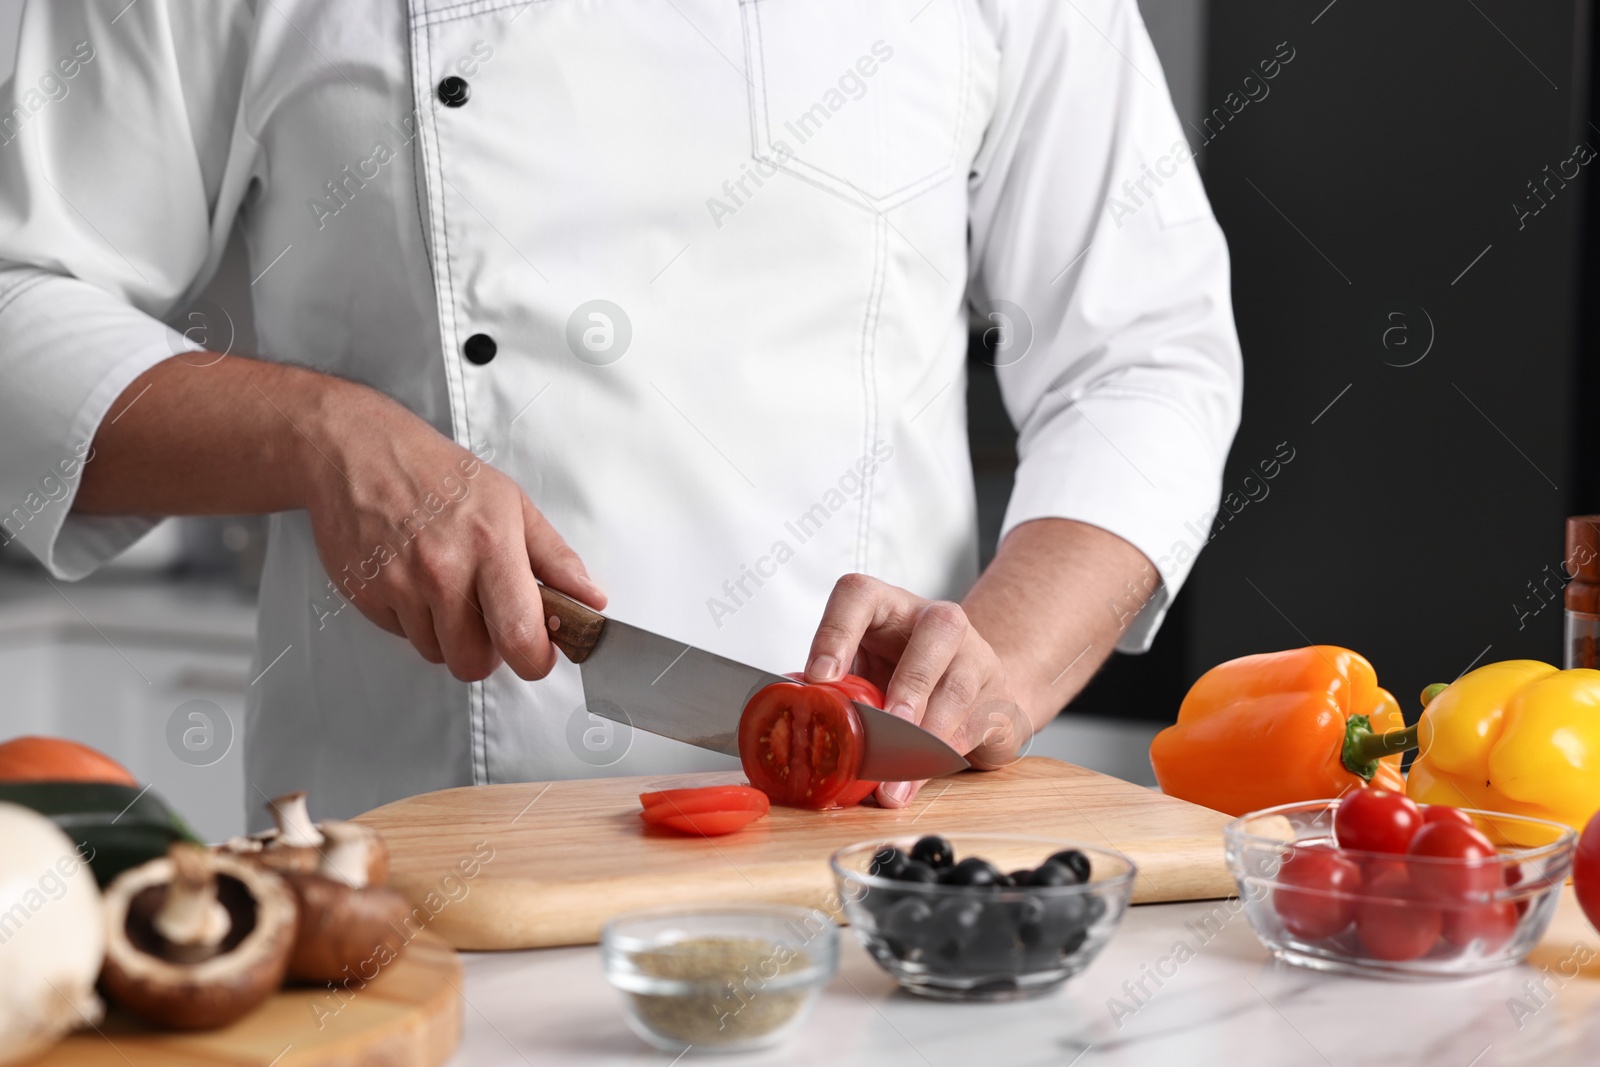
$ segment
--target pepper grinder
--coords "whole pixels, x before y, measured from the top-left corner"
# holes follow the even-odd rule
[[[1600,668],[1600,515],[1568,517],[1566,528],[1566,552],[1565,569],[1570,578],[1564,592],[1564,668]]]

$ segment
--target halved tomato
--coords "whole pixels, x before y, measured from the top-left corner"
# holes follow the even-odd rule
[[[683,833],[704,836],[719,836],[734,832],[762,817],[762,813],[747,809],[686,813],[669,814],[656,824]],[[664,807],[658,804],[657,809]]]
[[[834,805],[857,780],[863,745],[862,724],[849,698],[835,686],[784,683],[769,685],[752,696],[742,715],[737,738],[743,767],[752,785],[780,804],[819,810]]]
[[[678,804],[691,803],[697,805],[699,810],[735,810],[746,809],[757,810],[764,814],[770,810],[770,801],[765,794],[749,786],[741,785],[722,785],[701,787],[672,789],[639,794],[640,804],[646,809],[663,804]]]
[[[834,682],[817,684],[828,686],[842,692],[848,699],[882,709],[885,702],[885,694],[876,684],[865,678],[854,674],[848,674]],[[879,782],[860,780],[839,795],[831,806],[845,808],[856,806],[873,794]],[[804,674],[800,672],[789,672],[786,676],[804,684]]]

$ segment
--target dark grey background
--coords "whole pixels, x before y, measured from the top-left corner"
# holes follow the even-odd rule
[[[1081,711],[1170,721],[1187,686],[1207,667],[1233,656],[1317,642],[1347,645],[1370,657],[1411,718],[1423,685],[1453,678],[1473,663],[1523,656],[1560,662],[1559,580],[1564,515],[1599,510],[1592,408],[1600,399],[1593,356],[1594,224],[1585,177],[1552,189],[1549,205],[1520,228],[1511,205],[1581,140],[1600,150],[1588,77],[1592,29],[1588,3],[1436,0],[1228,0],[1203,14],[1204,100],[1180,102],[1217,217],[1230,239],[1236,312],[1246,367],[1244,416],[1224,485],[1237,493],[1244,479],[1285,440],[1297,457],[1211,541],[1149,656],[1116,659],[1074,706]],[[992,377],[978,361],[971,390],[974,451],[986,505],[1004,499],[1007,434],[994,413]],[[1263,100],[1248,105],[1207,142],[1193,116],[1208,114],[1285,40],[1296,51]],[[1383,345],[1384,331],[1399,320],[1414,346]],[[1422,350],[1431,319],[1434,341],[1426,359],[1405,368]]]

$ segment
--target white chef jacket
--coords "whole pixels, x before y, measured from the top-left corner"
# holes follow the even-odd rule
[[[1005,405],[1020,431],[1020,464],[1004,527],[1051,515],[1093,523],[1128,540],[1159,566],[1161,586],[1122,644],[1142,650],[1197,553],[1214,510],[1242,393],[1226,253],[1133,0],[135,0],[34,0],[22,20],[16,74],[0,98],[0,524],[60,579],[79,579],[135,541],[154,520],[69,515],[88,441],[137,374],[208,339],[161,324],[208,283],[236,220],[248,245],[260,355],[369,382],[516,479],[609,593],[614,616],[774,671],[798,669],[835,579],[858,570],[930,597],[958,598],[976,575],[975,508],[964,404],[969,305],[994,323]],[[533,684],[505,670],[465,685],[342,602],[315,551],[306,513],[274,515],[261,592],[258,658],[246,721],[247,800],[308,787],[319,815],[348,815],[418,790],[725,765],[726,758],[589,719],[572,664]],[[463,478],[417,504],[433,514],[472,485]]]

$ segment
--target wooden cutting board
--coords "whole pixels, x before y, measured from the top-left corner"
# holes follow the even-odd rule
[[[1236,892],[1225,867],[1221,831],[1229,817],[1092,771],[1034,756],[998,772],[968,772],[929,783],[910,806],[895,811],[866,806],[831,813],[774,808],[769,816],[732,835],[707,840],[643,829],[637,794],[654,789],[744,781],[739,771],[458,788],[410,797],[358,817],[382,832],[392,852],[391,883],[434,915],[428,928],[460,949],[507,949],[595,943],[606,920],[626,910],[656,905],[716,902],[782,902],[822,907],[833,885],[826,858],[839,847],[859,841],[925,832],[1030,834],[1122,850],[1140,867],[1133,898],[1136,903],[1217,898]]]
[[[426,931],[416,936],[400,957],[363,988],[353,983],[343,1002],[325,987],[287,989],[232,1026],[211,1032],[182,1034],[153,1030],[115,1009],[99,1027],[72,1035],[29,1067],[437,1067],[451,1057],[461,1037],[461,965],[454,951]]]

